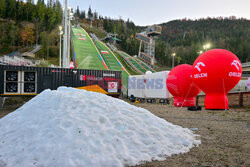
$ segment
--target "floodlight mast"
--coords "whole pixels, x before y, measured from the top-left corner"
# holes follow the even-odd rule
[[[61,49],[62,49],[61,40],[62,37],[61,37],[63,34],[62,27],[60,24],[59,29],[59,39],[60,43],[59,54],[59,65],[60,69],[62,66],[62,55],[61,52],[62,54]]]
[[[68,25],[67,23],[68,28],[68,32],[67,41],[68,39],[67,45],[68,43],[67,50],[68,48],[67,54],[66,65],[68,69],[70,66],[70,43],[71,29],[71,16],[70,18],[71,13],[71,9],[69,9],[67,10],[68,18],[67,17],[68,21],[67,19],[68,23],[67,21]]]
[[[67,0],[65,0],[64,11],[64,38],[63,43],[64,41],[63,50],[63,68],[67,68],[68,67],[68,63],[67,65],[68,61],[67,62],[68,54],[68,18],[69,20],[68,15],[68,7]]]

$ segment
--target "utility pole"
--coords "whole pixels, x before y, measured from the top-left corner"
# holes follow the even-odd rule
[[[67,65],[68,51],[68,18],[69,20],[68,15],[68,7],[67,0],[65,0],[64,11],[64,39],[63,43],[64,41],[63,50],[63,68],[67,68],[68,64]]]
[[[176,53],[172,53],[172,58],[173,56],[172,63],[172,70],[174,67],[174,58],[176,55]]]
[[[89,19],[91,20],[91,24],[90,26],[92,29],[93,24],[92,26],[94,18],[92,17]]]
[[[113,44],[116,44],[117,35],[119,34],[114,33],[114,37]]]
[[[151,46],[150,51],[151,49],[151,55],[150,55],[153,59],[152,58],[152,63],[151,63],[153,67],[155,63],[155,41],[154,37],[152,37]],[[152,51],[153,49],[153,53],[152,55]]]
[[[67,50],[68,48],[67,55],[67,69],[69,67],[70,61],[70,37],[71,33],[70,20],[70,14],[69,16],[70,12],[70,9],[68,12],[68,45]]]
[[[138,55],[139,58],[140,56],[142,44],[142,40],[141,39],[140,43]]]
[[[62,51],[61,41],[61,37],[63,33],[62,28],[62,26],[59,26],[59,30],[60,42],[59,55],[59,66],[61,69],[62,65],[62,56],[61,49]]]

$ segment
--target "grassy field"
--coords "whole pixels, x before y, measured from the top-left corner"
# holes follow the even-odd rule
[[[93,42],[84,29],[80,28],[73,28],[73,35],[74,51],[76,55],[77,64],[79,69],[87,69],[104,70],[106,69],[99,56],[97,55],[99,55],[98,51]],[[80,39],[84,39],[85,40],[80,40]]]

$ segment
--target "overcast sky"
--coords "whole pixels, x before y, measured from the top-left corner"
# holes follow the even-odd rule
[[[133,21],[137,25],[148,25],[161,23],[169,21],[176,19],[189,18],[198,18],[210,16],[210,17],[225,16],[233,16],[242,17],[250,19],[250,0],[68,0],[70,6],[74,8],[78,6],[82,10],[88,11],[87,10],[90,4],[93,11],[94,9],[103,16],[109,16],[112,18],[119,18],[120,15],[125,21],[128,18]],[[63,4],[64,0],[60,0]]]

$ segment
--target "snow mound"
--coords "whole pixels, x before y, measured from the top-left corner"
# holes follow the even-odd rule
[[[55,167],[115,167],[140,164],[146,161],[159,160],[163,160],[167,157],[176,154],[188,152],[192,147],[200,144],[200,140],[196,139],[197,135],[193,134],[191,130],[174,125],[156,116],[144,109],[136,107],[125,102],[102,94],[72,88],[60,87],[57,91],[46,90],[28,102],[23,106],[0,120],[0,166],[13,167],[28,167],[32,166]]]

